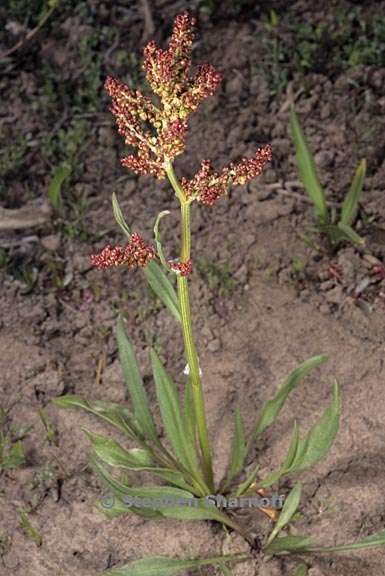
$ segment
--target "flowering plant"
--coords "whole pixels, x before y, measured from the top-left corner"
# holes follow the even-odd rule
[[[225,575],[230,573],[225,563],[242,561],[261,551],[267,554],[322,552],[307,536],[291,534],[289,524],[300,503],[301,485],[296,483],[282,504],[282,499],[274,499],[271,490],[284,477],[295,474],[314,465],[328,452],[339,428],[340,401],[338,385],[334,384],[332,400],[317,423],[301,438],[298,426],[294,423],[290,445],[284,462],[266,478],[258,478],[258,466],[245,475],[246,461],[256,441],[277,418],[289,394],[307,374],[326,360],[324,355],[315,356],[299,365],[282,384],[273,398],[266,402],[253,428],[246,434],[239,408],[234,411],[234,434],[228,468],[224,478],[217,482],[214,475],[199,362],[192,327],[188,280],[193,268],[191,253],[190,212],[195,201],[212,207],[233,185],[242,185],[259,175],[272,156],[271,145],[258,147],[253,158],[244,158],[218,171],[205,159],[193,179],[177,178],[172,161],[185,150],[188,117],[202,101],[213,94],[222,77],[210,64],[199,65],[194,76],[190,75],[194,19],[186,12],[176,17],[168,50],[161,50],[151,41],[144,50],[144,67],[148,82],[154,94],[153,99],[113,78],[107,78],[106,88],[112,100],[111,110],[116,118],[119,132],[135,151],[124,158],[121,163],[139,175],[148,174],[160,179],[168,178],[180,205],[181,237],[179,261],[168,261],[163,251],[159,231],[160,220],[167,212],[160,212],[154,227],[155,245],[147,244],[138,232],[132,233],[122,214],[117,198],[113,195],[113,209],[116,220],[127,238],[125,246],[108,246],[91,258],[94,265],[101,269],[121,267],[142,269],[148,282],[179,323],[183,336],[188,376],[183,400],[155,350],[150,353],[156,392],[167,442],[162,441],[157,430],[132,346],[127,336],[123,320],[118,318],[117,333],[120,360],[132,403],[131,410],[119,404],[89,401],[73,395],[60,397],[55,401],[60,407],[81,408],[103,419],[137,444],[135,448],[128,448],[110,437],[86,431],[93,448],[92,466],[113,496],[101,499],[100,507],[109,518],[132,512],[146,518],[176,518],[182,520],[213,520],[241,534],[250,546],[250,553],[196,560],[184,560],[161,557],[138,560],[107,572],[109,576],[169,574],[209,564],[216,565]],[[265,540],[242,524],[237,511],[243,504],[251,500],[274,523],[270,534]],[[146,471],[166,483],[161,485],[130,486],[121,471]],[[371,546],[385,541],[385,532],[365,539],[360,545]],[[169,275],[176,275],[177,293],[169,279]],[[358,547],[353,545],[324,549],[328,551]],[[296,575],[306,574],[306,565],[297,569]],[[290,532],[282,536],[281,530]]]

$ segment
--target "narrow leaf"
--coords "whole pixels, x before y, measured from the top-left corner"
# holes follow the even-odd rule
[[[153,510],[146,508],[142,508],[128,507],[126,503],[114,496],[103,496],[97,503],[98,509],[104,514],[107,519],[112,519],[129,513],[133,513],[146,519],[156,520],[164,518],[158,510]]]
[[[285,460],[281,467],[277,470],[273,472],[267,477],[261,481],[257,484],[259,488],[265,488],[269,487],[277,482],[284,476],[289,473],[290,470],[293,463],[298,450],[299,442],[299,430],[296,421],[294,424],[291,441],[289,447]]]
[[[353,224],[358,212],[358,206],[365,178],[367,164],[365,159],[363,159],[357,169],[350,188],[349,191],[345,197],[342,208],[340,223],[350,226]]]
[[[153,259],[147,266],[142,269],[145,277],[154,292],[158,297],[166,306],[180,323],[181,321],[180,312],[178,299],[175,291],[171,283],[162,269]]]
[[[292,535],[287,536],[278,537],[267,546],[264,548],[264,552],[268,554],[276,554],[284,552],[290,552],[301,551],[305,550],[312,545],[312,540],[309,536]]]
[[[267,541],[267,545],[269,545],[283,528],[289,523],[292,517],[296,511],[299,505],[301,496],[301,484],[298,482],[290,492],[286,499],[281,511],[278,519]]]
[[[191,471],[197,470],[197,462],[194,448],[190,443],[186,434],[184,423],[182,418],[178,393],[174,383],[167,373],[164,367],[155,351],[151,349],[151,359],[157,395],[163,423],[165,430],[176,455],[184,466]]]
[[[297,471],[303,470],[312,466],[322,459],[328,452],[332,445],[338,430],[341,405],[338,384],[334,384],[333,398],[331,402],[320,419],[314,425],[307,434],[304,439],[301,447],[298,451],[291,469]]]
[[[124,375],[132,402],[134,414],[142,432],[145,437],[153,441],[158,442],[158,435],[152,417],[145,388],[141,377],[132,346],[127,337],[122,318],[119,317],[117,325],[117,336],[119,352],[119,356],[123,374]]]
[[[247,447],[245,439],[244,428],[241,417],[239,405],[237,405],[234,414],[234,434],[233,438],[229,471],[227,477],[227,484],[242,471],[242,470],[247,453]]]
[[[165,481],[169,484],[172,484],[187,491],[194,492],[195,488],[191,486],[186,481],[184,477],[180,472],[173,470],[165,468],[148,468],[147,470],[153,474],[157,477]]]
[[[141,516],[148,517],[157,517],[164,516],[164,510],[172,509],[176,508],[178,500],[190,501],[194,498],[191,492],[177,488],[166,486],[152,486],[132,487],[122,483],[112,477],[103,465],[96,458],[90,458],[90,465],[115,498],[109,501],[107,506],[105,500],[102,500],[98,507],[109,517],[114,517],[131,511]],[[143,500],[143,506],[135,506],[135,497]]]
[[[356,550],[378,546],[385,545],[385,529],[379,532],[353,543],[345,544],[329,547],[314,547],[312,546],[309,550],[309,552],[327,552],[335,552],[347,550]]]
[[[58,397],[53,400],[54,404],[62,408],[71,408],[82,409],[99,417],[111,424],[123,432],[129,435],[131,439],[136,439],[139,433],[136,427],[132,416],[126,408],[118,404],[97,401],[91,402],[84,399],[77,395],[64,395],[66,396]]]
[[[131,239],[131,232],[129,227],[125,220],[121,209],[115,193],[113,193],[112,196],[112,205],[113,213],[115,220],[129,240]]]
[[[249,475],[238,487],[235,493],[235,496],[238,497],[242,496],[250,487],[256,479],[259,468],[258,464],[252,471]]]
[[[262,411],[249,443],[249,448],[256,437],[262,433],[265,429],[273,423],[279,414],[289,394],[305,376],[315,368],[327,360],[327,355],[320,355],[311,358],[298,366],[288,377],[284,382],[273,399],[267,401],[263,407]]]
[[[309,196],[313,202],[318,216],[322,221],[326,222],[328,218],[328,211],[325,194],[320,184],[313,156],[312,156],[296,114],[292,106],[290,114],[290,125],[293,139],[295,144],[297,165],[300,178]]]
[[[209,520],[214,520],[230,527],[234,529],[234,525],[229,517],[218,509],[214,504],[211,506],[207,504],[203,499],[196,505],[176,505],[171,507],[163,508],[161,512],[164,517],[166,517],[186,521]]]
[[[223,567],[225,562],[241,562],[249,559],[249,556],[242,554],[230,555],[205,559],[176,559],[163,556],[151,557],[133,561],[123,566],[111,569],[103,573],[103,576],[172,576],[184,571],[210,565]]]
[[[160,220],[165,216],[171,213],[167,210],[164,211],[162,211],[158,214],[154,227],[154,232],[155,240],[157,248],[157,253],[162,264],[166,269],[169,269],[169,265],[164,255],[160,237],[159,228]]]
[[[125,469],[136,470],[151,469],[153,462],[150,454],[147,450],[141,449],[124,449],[118,442],[111,438],[85,430],[86,433],[99,459],[111,466]]]

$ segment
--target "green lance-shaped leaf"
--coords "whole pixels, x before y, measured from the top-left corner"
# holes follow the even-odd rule
[[[137,420],[141,430],[145,437],[157,443],[158,443],[158,436],[149,406],[148,399],[136,360],[133,348],[127,337],[122,318],[119,317],[117,325],[117,336],[120,362],[132,402],[134,414]]]
[[[324,552],[326,553],[343,551],[348,550],[356,550],[368,548],[385,545],[385,529],[372,535],[353,543],[343,544],[329,547],[325,547],[311,546],[308,551],[311,552],[320,553]]]
[[[295,458],[291,466],[291,472],[303,470],[311,467],[323,458],[327,454],[331,447],[338,431],[341,406],[339,390],[337,381],[334,386],[333,394],[333,398],[331,402],[320,419],[314,425],[299,444]]]
[[[114,496],[116,498],[110,502],[103,499],[98,507],[109,517],[113,517],[131,511],[145,517],[159,517],[163,516],[163,510],[168,510],[165,503],[170,502],[170,509],[174,509],[174,503],[180,499],[185,501],[193,499],[193,494],[189,491],[178,488],[167,486],[153,486],[131,487],[113,478],[106,468],[95,458],[91,458],[90,463],[91,467]],[[135,506],[135,502],[130,502],[130,499],[138,498],[143,500],[143,506]],[[154,501],[154,507],[150,506]],[[149,505],[144,501],[147,500]]]
[[[281,511],[278,519],[267,541],[267,547],[273,541],[281,530],[288,524],[295,513],[299,505],[301,496],[301,484],[298,482],[290,492],[286,499]]]
[[[112,196],[112,205],[113,213],[115,220],[129,240],[131,240],[131,231],[126,221],[125,220],[121,209],[115,193],[113,193]]]
[[[62,408],[79,409],[79,408],[99,417],[111,424],[122,432],[126,433],[130,438],[135,439],[141,436],[134,418],[127,408],[119,404],[96,401],[91,402],[84,399],[77,395],[67,395],[53,399],[55,405]]]
[[[146,267],[142,268],[145,277],[148,283],[154,292],[158,297],[166,306],[178,321],[181,322],[180,312],[178,299],[175,291],[171,283],[162,269],[153,259]]]
[[[365,178],[367,164],[364,158],[360,163],[357,169],[350,188],[345,197],[342,207],[340,223],[349,226],[353,224],[358,212],[358,206]]]
[[[49,200],[54,209],[58,212],[62,211],[63,203],[62,196],[61,192],[64,181],[70,176],[71,172],[71,166],[65,163],[63,163],[56,168],[50,183],[47,194]]]
[[[155,476],[163,480],[169,484],[171,484],[185,490],[195,493],[196,489],[187,482],[184,477],[182,473],[175,470],[164,468],[148,468],[147,471],[151,472]]]
[[[305,376],[315,368],[327,360],[326,354],[313,357],[299,365],[288,377],[284,382],[273,399],[267,401],[263,407],[262,411],[256,426],[249,442],[249,448],[251,448],[252,443],[258,435],[259,435],[269,426],[273,423],[279,414],[289,394]]]
[[[118,442],[111,438],[85,430],[86,433],[94,449],[96,456],[103,462],[111,466],[118,468],[136,471],[146,471],[151,473],[155,476],[164,480],[181,488],[194,491],[194,488],[189,485],[184,479],[183,475],[177,471],[163,467],[159,467],[155,464],[149,451],[141,448],[125,449]]]
[[[290,125],[296,151],[296,157],[299,175],[306,191],[313,202],[318,216],[322,222],[328,221],[328,211],[325,194],[319,180],[314,160],[309,148],[295,112],[294,107],[291,107],[290,116]]]
[[[234,529],[236,529],[235,523],[226,514],[216,507],[214,503],[209,504],[205,498],[197,499],[190,504],[182,504],[163,508],[161,512],[164,517],[186,521],[190,521],[213,520],[223,524]]]
[[[246,493],[248,489],[249,489],[251,485],[256,479],[258,472],[259,468],[258,464],[252,471],[249,475],[237,488],[235,492],[235,497],[239,497]]]
[[[247,453],[247,447],[245,437],[244,428],[241,416],[239,405],[236,405],[234,415],[234,432],[230,460],[230,465],[227,477],[226,485],[242,471],[242,470]]]
[[[257,483],[258,488],[265,488],[269,487],[273,484],[277,483],[281,478],[289,473],[293,464],[296,455],[298,450],[300,438],[299,437],[299,429],[295,421],[294,424],[291,441],[289,447],[285,460],[279,469],[273,472],[267,477],[263,480]]]
[[[236,555],[229,555],[205,559],[176,559],[163,556],[151,557],[133,561],[120,567],[110,569],[103,573],[103,576],[173,576],[187,570],[193,570],[205,566],[219,566],[223,571],[226,562],[231,563],[241,562],[249,559],[249,556],[244,554],[238,554]]]
[[[157,296],[167,307],[178,321],[181,322],[178,299],[175,291],[171,283],[164,272],[158,264],[152,260],[147,266],[141,269],[149,285]],[[129,240],[131,239],[131,230],[124,218],[123,214],[115,194],[112,194],[112,204],[114,216],[116,221]]]
[[[169,376],[155,351],[151,350],[151,359],[157,395],[163,423],[165,430],[176,455],[184,466],[189,470],[193,472],[197,470],[197,465],[196,454],[193,446],[189,440],[189,434],[186,430],[182,416],[178,392],[173,381]]]
[[[103,513],[106,518],[110,520],[114,518],[132,513],[148,520],[156,520],[163,519],[162,515],[159,511],[146,508],[142,508],[128,507],[124,501],[114,496],[103,496],[96,504],[99,510]]]
[[[289,536],[278,537],[273,540],[269,545],[264,548],[264,552],[268,554],[275,554],[293,552],[302,552],[307,550],[313,543],[312,539],[308,536],[296,535],[287,535]]]
[[[154,464],[151,455],[147,450],[138,448],[130,449],[124,449],[115,439],[86,430],[84,430],[87,435],[98,458],[102,461],[111,466],[124,469],[135,470],[151,469]]]

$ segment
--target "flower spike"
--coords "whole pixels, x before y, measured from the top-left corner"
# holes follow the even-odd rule
[[[105,80],[105,88],[112,99],[111,111],[115,116],[119,133],[124,139],[126,144],[136,149],[136,153],[127,155],[122,161],[122,165],[141,175],[151,175],[162,180],[165,176],[165,166],[185,150],[188,115],[195,110],[202,101],[214,93],[222,77],[210,64],[203,64],[198,67],[195,77],[190,77],[191,57],[195,19],[185,11],[176,17],[168,49],[162,51],[152,40],[144,49],[144,68],[147,80],[152,90],[160,98],[160,107],[156,106],[153,101],[138,90],[131,89],[119,80],[109,77]]]
[[[194,177],[189,181],[183,177],[181,183],[187,198],[195,199],[199,202],[208,205],[212,205],[221,197],[227,194],[228,188],[232,185],[242,185],[260,175],[266,163],[272,159],[272,149],[270,144],[258,149],[252,159],[244,158],[237,163],[232,163],[220,173],[214,171],[211,161],[207,160],[202,161],[200,169]]]
[[[93,265],[100,269],[122,266],[126,266],[129,268],[144,267],[155,257],[155,253],[154,249],[146,244],[138,233],[132,233],[131,240],[125,247],[108,245],[98,254],[91,256],[91,261]]]

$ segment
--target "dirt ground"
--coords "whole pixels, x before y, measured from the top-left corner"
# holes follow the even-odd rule
[[[328,363],[317,369],[292,395],[277,425],[266,432],[249,461],[250,468],[259,459],[261,478],[274,469],[286,453],[294,417],[305,432],[327,406],[333,381],[339,380],[344,398],[341,428],[329,456],[310,472],[303,474],[304,496],[294,531],[308,534],[324,545],[352,541],[384,529],[385,425],[384,369],[385,255],[385,2],[273,2],[191,2],[158,0],[149,3],[155,28],[154,35],[139,2],[63,1],[37,35],[8,57],[1,56],[36,26],[43,2],[7,1],[0,8],[0,206],[20,218],[20,208],[37,222],[14,229],[0,225],[0,327],[0,405],[7,413],[0,433],[24,444],[25,462],[0,473],[0,576],[95,576],[110,567],[138,557],[157,554],[194,557],[247,550],[241,539],[210,523],[148,522],[131,514],[108,522],[94,506],[104,489],[87,466],[89,445],[81,428],[107,432],[103,425],[84,413],[57,410],[50,401],[66,392],[109,401],[127,401],[118,361],[114,328],[118,311],[124,313],[154,409],[158,415],[148,355],[150,346],[156,346],[179,385],[183,386],[184,351],[172,317],[146,288],[140,272],[96,271],[88,257],[106,244],[123,241],[111,213],[111,194],[116,191],[128,223],[150,240],[157,212],[169,208],[173,213],[162,221],[163,242],[171,257],[178,247],[177,204],[168,186],[148,178],[137,178],[120,166],[121,147],[101,84],[108,73],[132,84],[142,84],[141,49],[150,36],[164,44],[174,16],[187,6],[199,16],[194,62],[210,60],[225,76],[220,89],[192,119],[187,153],[176,162],[178,174],[193,175],[203,157],[212,159],[218,168],[268,142],[273,145],[273,162],[260,179],[232,192],[213,207],[194,206],[192,223],[194,271],[191,280],[194,321],[218,477],[225,469],[232,435],[231,414],[238,399],[246,425],[251,428],[262,405],[296,364],[315,354],[328,353]],[[339,206],[361,158],[367,158],[368,169],[356,228],[365,240],[365,247],[342,246],[331,254],[317,235],[309,242],[312,209],[298,180],[288,122],[288,103],[293,98],[331,204]],[[385,549],[303,558],[311,576],[379,576],[385,572]],[[237,576],[291,576],[300,558],[261,559],[234,567]],[[64,161],[72,172],[63,185],[61,211],[47,209],[47,193],[54,171]],[[263,536],[270,529],[267,520],[258,515],[252,521]],[[22,526],[20,509],[26,513],[35,533]],[[279,486],[285,493],[293,484],[292,479]],[[42,410],[49,423],[48,432],[42,420]]]

